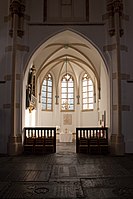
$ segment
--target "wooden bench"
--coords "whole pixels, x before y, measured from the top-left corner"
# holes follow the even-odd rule
[[[99,140],[96,136],[96,138],[93,138],[89,139],[89,153],[92,154],[99,154]]]
[[[45,153],[54,153],[55,151],[54,138],[52,137],[48,137],[50,138],[45,138]]]
[[[55,153],[56,151],[56,128],[54,127],[44,127],[46,128],[40,127],[26,127],[28,128],[24,128],[24,142],[23,146],[24,150],[24,153],[44,154],[45,153]]]
[[[43,154],[45,150],[44,151],[45,147],[44,142],[44,137],[40,137],[35,139],[34,152],[37,154]]]
[[[24,152],[27,153],[31,153],[29,154],[34,153],[34,151],[35,139],[31,137],[26,138],[28,137],[26,137],[24,141]]]
[[[79,138],[78,147],[78,152],[81,153],[88,153],[89,152],[88,139],[86,138],[81,138],[80,140]]]
[[[102,128],[98,127],[86,128],[81,127],[83,128],[76,128],[76,152],[79,153],[97,154],[108,154],[109,152],[108,135],[108,129],[103,127]]]

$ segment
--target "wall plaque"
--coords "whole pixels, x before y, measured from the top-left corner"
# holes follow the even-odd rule
[[[64,114],[63,120],[63,124],[66,125],[72,125],[72,114]]]

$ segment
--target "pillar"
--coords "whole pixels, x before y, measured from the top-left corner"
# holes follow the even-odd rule
[[[105,47],[107,51],[110,51],[111,61],[111,65],[110,67],[112,74],[110,81],[112,86],[111,85],[112,91],[112,105],[111,103],[112,109],[112,116],[111,114],[112,120],[112,128],[110,143],[111,150],[111,154],[114,155],[123,156],[125,152],[125,147],[124,138],[122,130],[122,94],[121,89],[122,91],[121,84],[122,69],[121,56],[121,49],[122,51],[121,44],[121,37],[123,36],[122,21],[123,8],[123,4],[122,0],[107,0],[107,14],[106,16],[108,20],[108,29],[109,37],[108,41],[109,45]]]
[[[22,153],[22,132],[19,132],[20,128],[20,117],[21,119],[20,112],[21,114],[20,107],[21,101],[19,89],[20,89],[20,81],[21,77],[20,73],[19,62],[17,59],[18,45],[18,37],[22,37],[24,32],[23,31],[21,28],[23,27],[22,22],[24,9],[24,5],[21,4],[19,0],[12,0],[10,4],[10,8],[11,24],[9,32],[10,37],[12,42],[11,47],[10,57],[11,61],[11,104],[10,108],[11,112],[11,129],[8,141],[7,148],[7,153],[10,155],[17,155]]]

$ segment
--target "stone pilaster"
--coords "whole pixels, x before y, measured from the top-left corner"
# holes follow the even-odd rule
[[[20,116],[20,107],[16,106],[16,104],[20,104],[22,102],[18,101],[19,99],[19,93],[17,89],[18,84],[17,83],[18,80],[20,86],[20,80],[17,79],[17,73],[18,68],[17,63],[18,63],[17,56],[17,47],[18,37],[22,36],[22,28],[21,23],[22,25],[22,19],[24,10],[24,6],[21,5],[21,1],[17,0],[12,0],[10,4],[11,25],[9,32],[10,37],[11,35],[12,41],[11,39],[12,44],[11,57],[11,98],[11,133],[10,133],[7,145],[7,151],[9,155],[17,155],[21,153],[22,153],[22,137],[20,130],[20,124],[19,120]]]
[[[108,26],[108,31],[111,38],[111,44],[108,44],[114,47],[109,51],[111,51],[112,63],[111,62],[112,77],[111,81],[112,87],[112,133],[110,141],[111,150],[111,154],[120,156],[125,154],[125,148],[124,137],[122,133],[122,104],[121,100],[122,96],[121,89],[121,72],[122,68],[121,64],[121,38],[123,35],[124,31],[122,25],[123,4],[123,0],[108,0],[107,3]]]

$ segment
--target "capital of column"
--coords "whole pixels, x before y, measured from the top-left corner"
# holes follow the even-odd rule
[[[17,33],[18,36],[22,38],[22,37],[24,34],[23,25],[24,27],[24,19],[25,5],[19,0],[13,0],[12,2],[11,0],[9,11],[10,9],[11,19],[11,27],[9,31],[9,35],[12,37],[14,32],[13,29],[14,25],[15,27],[14,22],[14,16],[15,14],[17,18],[18,17],[19,20],[18,21],[16,25]]]
[[[113,4],[114,12],[117,13],[122,14],[123,10],[123,5],[122,0],[114,0]]]
[[[108,16],[109,30],[108,30],[111,37],[115,35],[116,31],[116,28],[117,28],[119,29],[119,33],[120,37],[124,34],[124,31],[122,27],[122,23],[123,7],[123,0],[107,0],[107,4],[106,2],[107,5],[106,10],[107,8]],[[115,19],[116,21],[115,16],[117,13],[118,17],[117,15],[119,22],[115,28]]]
[[[107,3],[107,11],[111,13],[116,13],[117,12],[121,14],[122,14],[123,10],[123,4],[122,0],[108,0]]]
[[[19,14],[20,10],[20,5],[21,5],[19,1],[20,0],[15,0],[11,2],[10,6],[10,10],[11,14]]]
[[[20,13],[23,17],[24,15],[25,9],[25,5],[24,4],[20,4]]]

